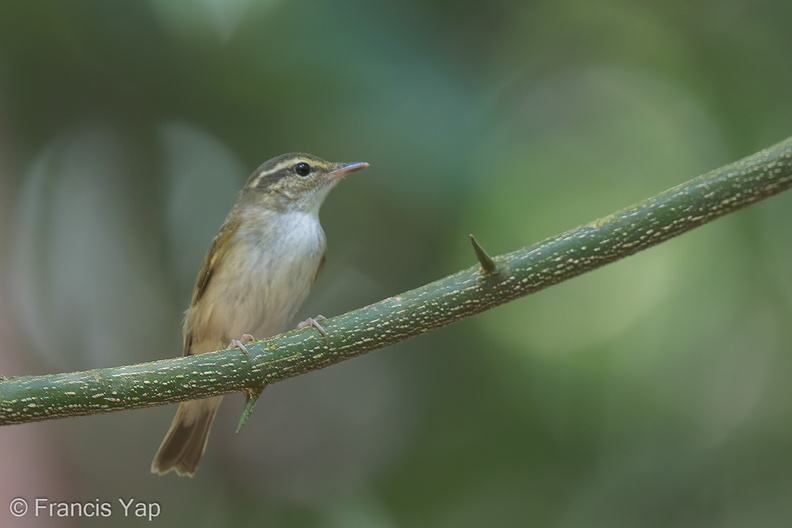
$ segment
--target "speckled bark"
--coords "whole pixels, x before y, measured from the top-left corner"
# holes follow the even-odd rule
[[[375,350],[534,292],[632,254],[792,187],[792,137],[778,144],[728,166],[716,170],[614,214],[529,247],[494,258],[496,272],[486,272],[477,265],[427,285],[334,318],[322,323],[329,334],[329,346],[319,333],[311,329],[289,332],[249,346],[250,358],[235,349],[128,366],[64,374],[19,377],[0,380],[0,425],[144,407],[231,392],[254,391],[269,383],[314,370]]]

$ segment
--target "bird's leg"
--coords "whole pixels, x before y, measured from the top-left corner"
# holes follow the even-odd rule
[[[249,356],[249,353],[245,345],[249,342],[254,341],[254,337],[250,334],[244,334],[238,339],[232,339],[228,345],[227,349],[239,348],[246,356]]]

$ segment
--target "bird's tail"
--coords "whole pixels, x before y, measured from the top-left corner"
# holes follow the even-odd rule
[[[222,396],[188,401],[180,404],[172,423],[154,458],[151,468],[152,473],[163,475],[174,469],[179,476],[194,476],[199,462],[205,450],[210,429],[219,406],[222,400]]]

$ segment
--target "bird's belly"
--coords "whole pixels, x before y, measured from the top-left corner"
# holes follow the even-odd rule
[[[315,258],[304,258],[276,259],[258,258],[245,265],[244,277],[222,294],[218,304],[228,316],[221,322],[221,326],[227,329],[227,336],[233,338],[245,333],[251,334],[257,338],[264,338],[284,331],[307,296],[318,268],[321,257]]]
[[[206,292],[199,302],[199,309],[192,307],[187,317],[194,315],[203,319],[190,322],[196,333],[196,340],[223,344],[244,334],[250,334],[259,339],[274,335],[285,330],[308,294],[323,258],[325,247],[323,234],[320,229],[289,237],[279,237],[281,244],[262,244],[239,247],[231,254],[208,286]]]

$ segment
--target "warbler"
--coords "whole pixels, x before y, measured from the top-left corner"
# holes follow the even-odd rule
[[[289,153],[271,159],[257,168],[249,178],[209,248],[195,282],[192,299],[183,324],[183,355],[199,354],[237,345],[246,353],[243,340],[269,337],[285,330],[303,302],[321,271],[325,260],[326,239],[318,217],[321,205],[330,191],[345,175],[369,166],[366,162],[332,163],[307,153]],[[206,446],[210,429],[223,396],[218,396],[181,403],[152,463],[151,472],[163,475],[174,469],[179,476],[194,476]]]

